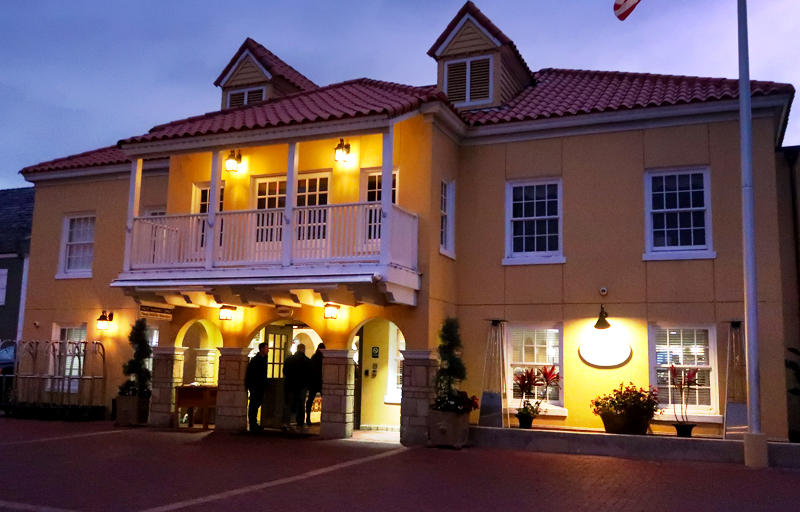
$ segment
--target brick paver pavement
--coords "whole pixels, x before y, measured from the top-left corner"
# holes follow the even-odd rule
[[[490,511],[499,510],[526,511],[800,511],[800,470],[751,470],[737,465],[638,461],[599,457],[530,453],[482,449],[447,450],[419,448],[406,450],[387,443],[335,441],[277,435],[256,436],[160,431],[149,429],[115,429],[108,423],[66,424],[0,419],[0,510],[63,511],[141,511],[145,510],[226,511],[270,510],[283,511]]]

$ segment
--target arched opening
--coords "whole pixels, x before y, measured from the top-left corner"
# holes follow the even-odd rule
[[[250,351],[249,356],[251,360],[258,352],[258,347],[262,342],[267,344],[267,361],[266,386],[264,392],[264,397],[258,417],[259,424],[266,428],[281,428],[286,420],[284,408],[285,391],[283,370],[285,359],[295,353],[299,344],[304,344],[306,356],[310,358],[314,355],[319,345],[323,341],[316,331],[303,322],[298,320],[285,319],[264,324],[255,330],[251,335],[248,347]],[[321,399],[319,395],[314,402],[311,414],[311,424],[320,424]],[[290,415],[291,424],[295,424],[295,415]]]
[[[180,329],[176,337],[175,345],[179,347],[186,347],[187,351],[184,354],[183,385],[191,384],[217,386],[219,353],[217,349],[223,346],[222,335],[219,329],[212,321],[203,319],[189,321]]]
[[[403,359],[401,351],[405,349],[405,338],[397,325],[388,320],[376,318],[364,322],[356,328],[351,336],[351,349],[357,352],[354,357],[356,365],[354,417],[354,428],[364,430],[399,431],[400,425],[400,406],[402,395],[402,375]]]

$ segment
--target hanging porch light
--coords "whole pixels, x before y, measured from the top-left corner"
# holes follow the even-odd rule
[[[350,153],[350,147],[351,147],[349,143],[345,144],[344,140],[341,138],[339,144],[335,147],[335,151],[334,158],[336,162],[346,162],[347,157]]]
[[[240,151],[238,153],[233,150],[231,150],[230,154],[225,161],[225,167],[226,171],[233,172],[237,172],[242,161],[242,157]]]
[[[106,310],[102,310],[102,314],[98,318],[96,322],[96,330],[107,330],[109,326],[109,322],[113,322],[113,312],[107,314]]]

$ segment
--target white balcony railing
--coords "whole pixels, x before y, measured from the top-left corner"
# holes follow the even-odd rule
[[[168,269],[178,267],[206,267],[206,243],[214,243],[212,267],[248,267],[283,264],[284,230],[291,229],[294,235],[291,239],[292,247],[290,263],[350,263],[354,262],[377,263],[381,260],[381,247],[382,213],[380,203],[356,203],[294,208],[291,228],[286,222],[284,209],[238,211],[217,213],[214,229],[209,229],[207,214],[134,218],[131,268],[135,270],[154,269]],[[394,205],[387,225],[393,234],[389,237],[392,246],[384,248],[388,255],[388,262],[412,270],[416,270],[418,217]]]

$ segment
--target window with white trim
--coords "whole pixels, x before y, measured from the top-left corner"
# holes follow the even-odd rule
[[[70,216],[64,219],[62,238],[61,261],[59,277],[91,277],[92,271],[95,223],[97,218],[93,215]]]
[[[450,257],[454,257],[454,245],[455,232],[454,228],[455,220],[455,181],[448,182],[442,181],[440,188],[440,252]]]
[[[493,79],[492,56],[480,56],[464,59],[449,61],[445,63],[445,93],[456,106],[464,106],[477,105],[491,102],[493,98]]]
[[[80,381],[84,371],[84,366],[85,345],[79,342],[85,342],[87,338],[87,323],[75,325],[55,325],[54,330],[58,343],[54,343],[48,359],[48,375],[52,377],[47,380],[45,388],[48,392],[52,391],[74,393],[78,393]]]
[[[697,369],[697,385],[691,387],[687,397],[688,411],[711,413],[716,410],[717,397],[716,380],[714,373],[716,361],[714,329],[704,328],[669,327],[665,328],[659,326],[651,328],[651,344],[655,362],[651,372],[651,380],[659,390],[659,402],[661,408],[671,408],[673,404],[678,405],[682,403],[681,395],[671,379],[670,367],[674,365],[680,377],[684,378],[689,370]]]
[[[8,269],[0,269],[0,306],[5,305],[6,301],[7,286],[8,274]]]
[[[198,214],[209,214],[211,192],[210,185],[206,183],[204,184],[195,184],[194,212]],[[205,247],[205,239],[207,228],[205,218],[201,221],[200,238],[200,247]],[[220,185],[219,196],[219,208],[218,212],[223,212],[224,194],[224,182]],[[223,225],[221,220],[220,225],[220,246],[222,243],[223,237],[222,233]]]
[[[227,95],[227,108],[232,108],[261,102],[265,100],[266,91],[265,87],[259,87],[255,88],[242,90],[229,91]]]
[[[369,171],[362,174],[362,200],[371,203],[380,203],[382,196],[382,170]],[[381,222],[380,211],[376,209],[370,209],[368,212],[366,222],[367,240],[379,240],[380,236]],[[392,178],[392,203],[396,205],[397,199],[398,175],[397,171],[393,171]]]
[[[550,179],[508,183],[506,197],[506,255],[505,264],[527,263],[564,263],[562,248],[562,192],[560,179]]]
[[[515,407],[522,398],[521,392],[514,380],[514,375],[518,374],[529,368],[538,368],[555,366],[560,378],[562,374],[562,333],[559,327],[549,327],[527,324],[519,324],[509,323],[505,328],[507,343],[507,359],[510,371],[507,371],[508,387],[512,392],[509,398],[511,406]],[[558,386],[552,386],[549,390],[549,395],[545,397],[546,390],[543,386],[535,388],[534,393],[525,398],[534,400],[547,398],[549,404],[563,406],[563,382],[560,381]]]
[[[687,169],[685,170],[651,171],[645,172],[646,238],[646,250],[645,259],[675,259],[714,257],[711,233],[710,182],[708,169]]]

